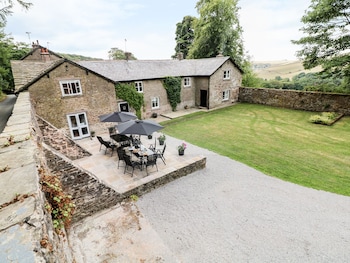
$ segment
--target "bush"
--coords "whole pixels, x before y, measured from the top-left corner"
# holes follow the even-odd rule
[[[320,114],[322,115],[314,115],[309,118],[309,121],[313,123],[318,124],[331,125],[338,116],[339,115],[334,112],[324,112]]]

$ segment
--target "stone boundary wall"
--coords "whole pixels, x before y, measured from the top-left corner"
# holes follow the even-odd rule
[[[73,223],[83,219],[96,213],[113,206],[125,199],[124,195],[118,193],[95,176],[92,174],[76,166],[66,157],[49,147],[44,145],[44,151],[47,163],[51,174],[58,176],[62,184],[64,192],[72,196],[72,200],[76,206],[72,221]]]
[[[56,263],[72,262],[70,250],[66,248],[66,243],[54,232],[50,213],[48,215],[44,209],[45,203],[45,197],[42,192],[39,183],[39,178],[38,167],[40,167],[42,158],[40,148],[36,139],[36,129],[34,119],[34,113],[30,103],[29,92],[24,92],[19,94],[11,116],[2,134],[0,134],[0,141],[5,142],[9,136],[13,136],[15,143],[6,147],[1,147],[5,144],[3,142],[0,147],[0,169],[9,168],[0,174],[0,219],[0,262],[58,262]]]
[[[292,90],[269,89],[263,88],[252,88],[240,87],[239,98],[238,102],[245,102],[255,104],[260,104],[278,107],[290,108],[291,109],[319,112],[327,111],[328,112],[337,112],[342,113],[345,115],[350,115],[350,95],[344,94],[323,93],[317,92],[308,92]]]

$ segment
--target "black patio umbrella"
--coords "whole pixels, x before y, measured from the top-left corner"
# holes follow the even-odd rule
[[[99,116],[100,121],[103,122],[125,122],[131,120],[137,119],[137,117],[134,113],[128,112],[114,112],[112,113],[106,114]]]
[[[146,135],[150,135],[154,132],[164,128],[164,127],[153,121],[149,120],[129,120],[129,121],[118,124],[117,128],[119,133],[125,135],[125,134]]]

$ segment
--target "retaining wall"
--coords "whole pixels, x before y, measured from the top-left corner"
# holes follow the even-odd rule
[[[239,98],[239,102],[244,102],[256,104],[261,104],[278,107],[281,107],[299,110],[303,110],[319,112],[327,111],[328,112],[339,112],[350,116],[350,95],[344,94],[338,94],[314,92],[308,92],[292,90],[267,89],[265,88],[250,88],[240,87]]]

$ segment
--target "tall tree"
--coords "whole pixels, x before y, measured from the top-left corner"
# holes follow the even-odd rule
[[[242,35],[242,29],[239,22],[238,12],[239,8],[237,5],[238,0],[199,0],[196,5],[197,10],[200,16],[198,20],[195,21],[194,26],[194,31],[195,35],[193,44],[189,51],[189,58],[199,58],[214,57],[221,53],[226,56],[230,56],[238,65],[242,65],[244,59],[244,55]]]
[[[0,22],[0,90],[8,92],[12,91],[14,89],[14,85],[11,70],[10,60],[15,59],[19,59],[29,52],[29,48],[27,44],[23,43],[15,43],[12,38],[4,33],[4,24]]]
[[[122,50],[118,48],[111,48],[111,49],[108,53],[109,58],[113,60],[127,60],[125,59],[131,60],[135,60],[137,59],[133,54],[129,52],[125,52]],[[128,55],[128,59],[127,57]]]
[[[7,16],[11,15],[12,14],[12,10],[14,6],[14,2],[16,2],[20,5],[25,9],[29,9],[32,4],[32,3],[25,2],[21,0],[15,0],[17,1],[9,0],[0,0],[0,6],[1,4],[0,11],[0,22],[5,23],[6,21]]]
[[[185,58],[186,58],[188,54],[189,49],[193,42],[194,38],[194,22],[197,18],[190,16],[185,16],[182,21],[176,24],[176,30],[175,34],[176,34],[175,40],[176,40],[175,54],[172,58],[176,58],[179,53],[182,53],[184,59]]]
[[[333,76],[339,76],[344,78],[346,84],[350,84],[350,31],[350,0],[312,0],[312,2],[305,14],[301,20],[305,25],[300,30],[307,35],[298,40],[292,40],[292,43],[303,46],[301,50],[297,52],[297,56],[303,60],[303,64],[306,69],[310,69],[319,65],[323,66],[325,72]]]

